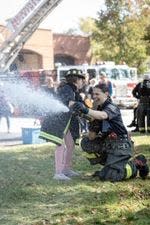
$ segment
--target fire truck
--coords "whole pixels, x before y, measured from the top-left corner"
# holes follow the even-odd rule
[[[8,20],[7,26],[11,32],[10,36],[4,41],[0,47],[0,74],[4,74],[4,73],[9,71],[9,68],[26,42],[36,30],[40,24],[49,14],[62,0],[29,0],[21,10],[12,18]]]
[[[18,55],[23,46],[40,24],[47,16],[62,0],[29,0],[21,10],[12,18],[8,20],[7,26],[11,31],[10,36],[4,41],[0,47],[0,76],[7,72],[8,73],[10,66]],[[87,65],[75,66],[76,67],[80,68],[94,77],[95,75],[98,79],[98,76],[101,70],[105,71],[107,73],[108,77],[113,83],[113,95],[112,97],[115,103],[122,106],[125,105],[129,107],[134,105],[136,100],[132,96],[131,92],[137,82],[136,79],[136,68],[131,68],[125,65],[109,65],[92,65],[91,66]],[[57,80],[59,81],[63,76],[64,70],[66,71],[70,67],[60,67],[57,71]],[[28,71],[24,71],[26,72],[20,75],[22,76],[29,77]],[[34,81],[38,87],[39,80],[35,77]],[[37,76],[35,71],[34,75],[32,76]],[[72,68],[74,66],[69,66]]]
[[[64,77],[67,70],[75,68],[83,71],[83,73],[88,74],[90,79],[95,78],[98,84],[99,78],[99,76],[102,70],[103,71],[107,74],[108,79],[111,81],[113,89],[112,99],[115,104],[122,108],[133,108],[137,103],[137,99],[132,96],[132,91],[135,86],[138,82],[137,77],[137,68],[130,67],[127,65],[117,65],[114,63],[106,63],[102,65],[83,65],[63,66],[59,66],[57,70],[57,77],[58,81],[61,81]]]

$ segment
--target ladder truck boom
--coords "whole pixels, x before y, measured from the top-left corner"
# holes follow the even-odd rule
[[[2,44],[0,48],[0,72],[2,73],[6,72],[9,68],[9,67],[15,59],[25,43],[30,37],[38,27],[40,24],[49,14],[62,0],[29,0],[22,9],[18,12],[16,16],[8,20],[8,22],[7,26],[11,29],[12,33],[11,34]]]

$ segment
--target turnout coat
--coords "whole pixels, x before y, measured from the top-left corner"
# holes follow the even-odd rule
[[[74,140],[75,141],[78,137],[79,139],[79,122],[77,116],[73,114],[73,113],[68,107],[68,112],[62,112],[54,114],[49,113],[49,114],[44,117],[41,127],[40,138],[41,138],[54,143],[60,146],[63,142],[64,135],[66,134],[69,129],[70,131],[72,136]],[[74,84],[66,83],[62,85],[61,84],[57,91],[57,95],[59,99],[64,105],[69,106],[69,102],[72,101],[82,101],[78,91],[77,90],[76,86]]]

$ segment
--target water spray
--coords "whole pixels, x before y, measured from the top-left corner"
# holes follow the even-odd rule
[[[40,89],[36,89],[29,84],[29,82],[26,82],[22,80],[14,79],[10,79],[7,77],[8,78],[3,81],[2,79],[3,84],[1,88],[4,90],[5,94],[13,105],[19,107],[19,109],[24,114],[22,115],[27,115],[31,116],[33,115],[42,116],[48,113],[54,113],[54,114],[62,112],[67,112],[68,108],[64,105],[55,97],[51,94],[51,95],[45,92]]]

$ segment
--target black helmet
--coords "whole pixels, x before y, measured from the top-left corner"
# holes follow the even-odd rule
[[[85,79],[85,75],[83,74],[82,70],[74,69],[69,69],[66,74],[65,77],[71,76],[78,77],[84,79]]]

